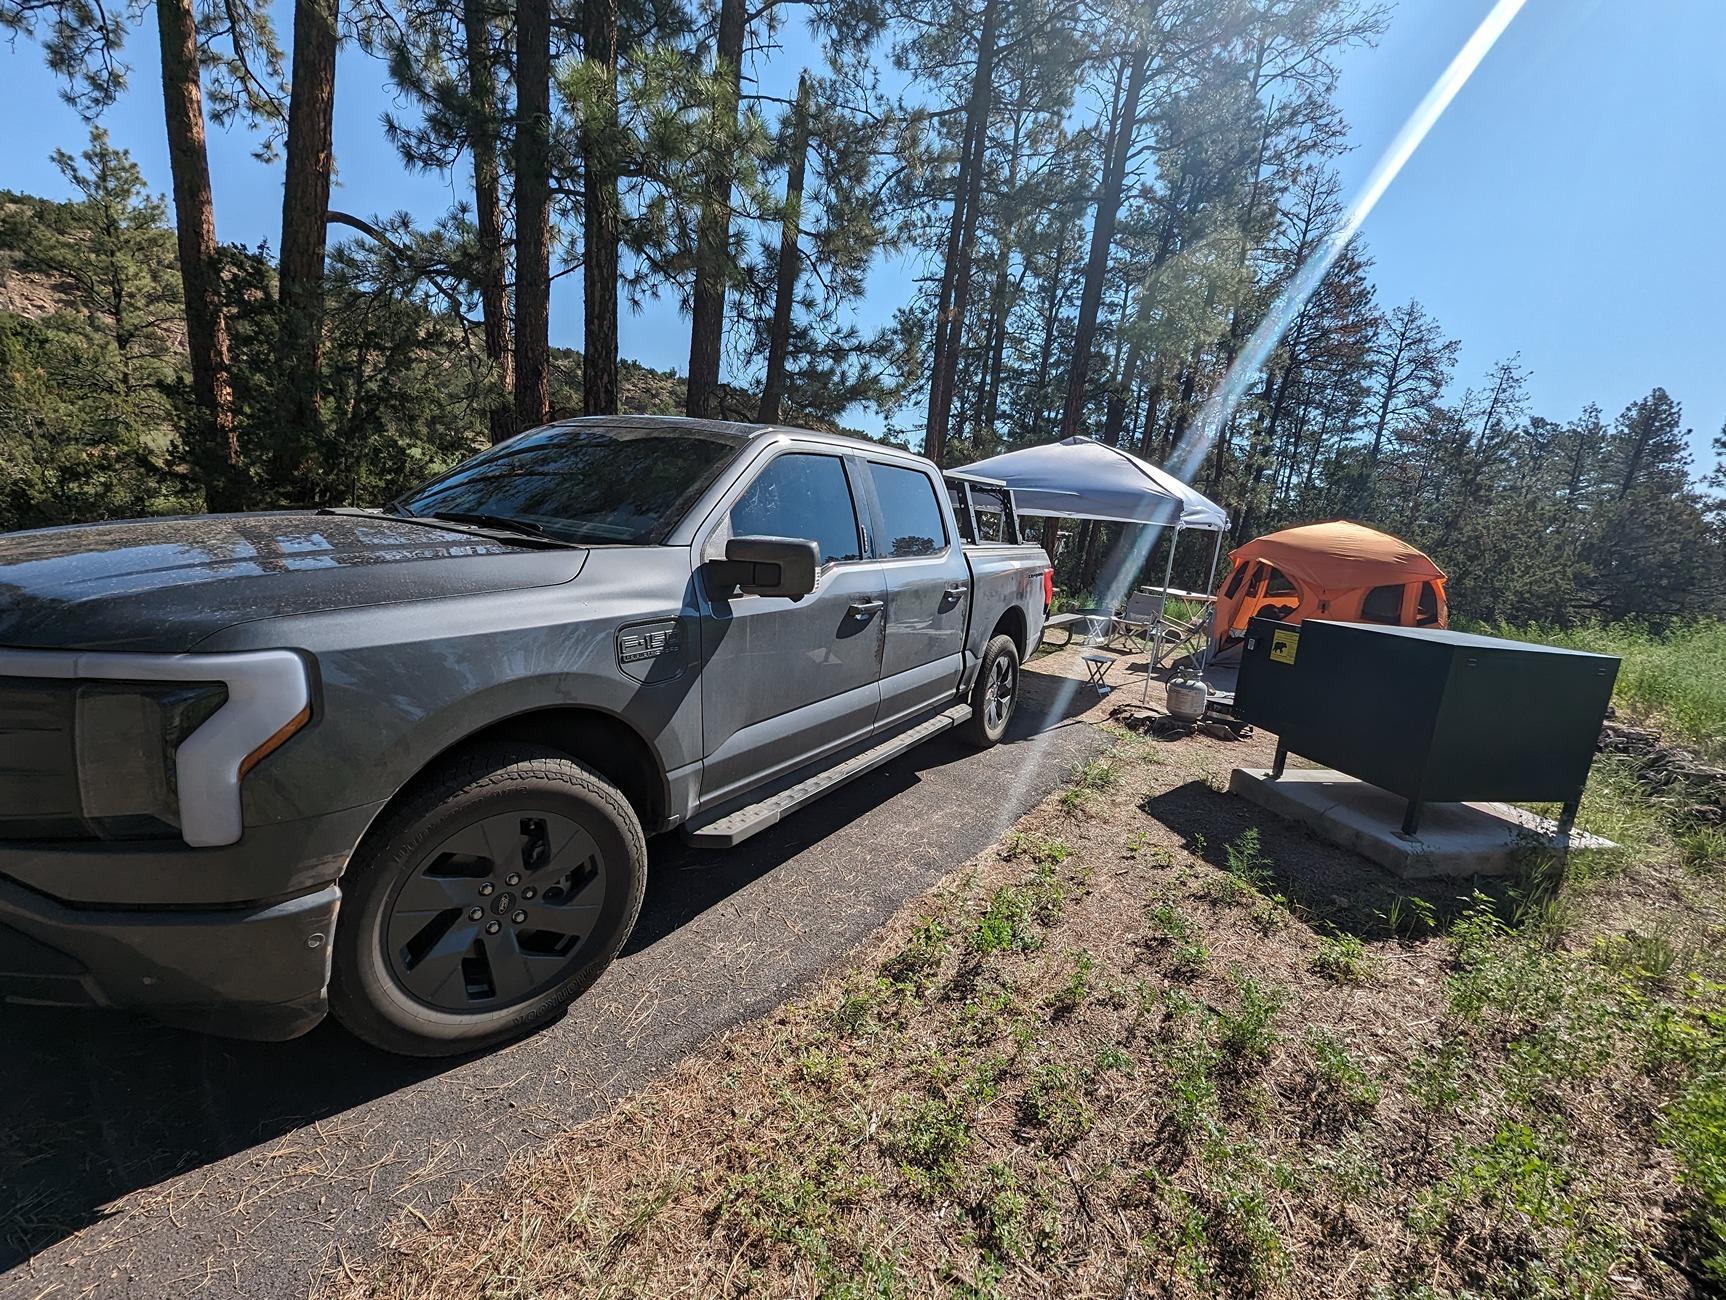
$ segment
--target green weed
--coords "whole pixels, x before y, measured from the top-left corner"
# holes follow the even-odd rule
[[[1039,1131],[1046,1148],[1057,1153],[1068,1150],[1090,1130],[1095,1121],[1095,1113],[1083,1094],[1085,1081],[1074,1067],[1056,1064],[1046,1064],[1035,1071],[1021,1099],[1019,1110],[1021,1123],[1027,1128]]]
[[[1317,1086],[1350,1110],[1369,1110],[1377,1104],[1382,1095],[1382,1087],[1376,1079],[1350,1055],[1342,1041],[1331,1031],[1315,1026],[1307,1030],[1306,1043],[1312,1055],[1312,1074]]]
[[[883,977],[895,985],[907,986],[921,992],[946,956],[950,946],[950,931],[937,919],[930,918],[919,925],[905,947],[882,963],[879,971]]]
[[[1068,981],[1049,998],[1047,1005],[1051,1014],[1058,1017],[1072,1014],[1082,1005],[1089,994],[1090,981],[1096,965],[1095,960],[1088,952],[1080,951],[1075,955],[1073,969]]]
[[[1002,886],[996,890],[970,939],[970,949],[980,954],[1007,951],[1032,951],[1042,947],[1043,939],[1034,922],[1031,899],[1025,889],[1012,886]]]
[[[955,1103],[943,1097],[929,1097],[904,1107],[893,1120],[883,1146],[913,1182],[927,1191],[944,1191],[956,1185],[962,1173],[962,1162],[972,1149],[974,1137],[968,1114]]]
[[[1237,1007],[1232,1010],[1218,1010],[1215,1015],[1220,1047],[1224,1054],[1239,1061],[1257,1063],[1267,1059],[1278,1038],[1273,1026],[1277,1014],[1288,999],[1286,991],[1276,987],[1263,985],[1249,976],[1237,974],[1234,978]]]
[[[1310,965],[1314,972],[1336,983],[1355,985],[1371,984],[1375,978],[1376,964],[1367,952],[1364,942],[1357,936],[1338,931],[1320,938]]]

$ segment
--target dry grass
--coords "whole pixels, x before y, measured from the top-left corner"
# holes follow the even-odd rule
[[[689,1059],[669,1078],[463,1194],[428,1224],[408,1220],[374,1260],[330,1279],[337,1297],[790,1296],[1682,1296],[1706,1285],[1709,1138],[1726,1024],[1710,964],[1720,936],[1718,865],[1683,869],[1657,826],[1637,855],[1546,892],[1411,898],[1366,866],[1252,814],[1213,788],[1229,765],[1262,761],[1254,748],[1198,739],[1163,745],[1121,732],[1114,754],[1085,768],[990,851],[891,922],[849,973]]]

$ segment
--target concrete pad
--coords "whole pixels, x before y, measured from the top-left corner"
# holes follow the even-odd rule
[[[1448,878],[1514,874],[1528,849],[1557,850],[1557,823],[1519,808],[1499,803],[1430,803],[1423,806],[1417,836],[1404,838],[1400,831],[1406,804],[1402,798],[1331,769],[1286,769],[1282,777],[1272,781],[1268,769],[1235,769],[1231,774],[1230,791],[1286,819],[1306,825],[1323,838],[1358,853],[1405,879]],[[1572,854],[1617,847],[1605,839],[1573,829],[1569,847]]]

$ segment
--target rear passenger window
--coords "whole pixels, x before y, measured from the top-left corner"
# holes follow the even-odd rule
[[[772,460],[730,510],[731,536],[770,536],[813,540],[820,547],[823,564],[861,559],[861,547],[856,513],[843,463],[836,457],[817,454],[789,453]]]
[[[931,480],[921,471],[871,462],[869,469],[883,517],[882,554],[891,557],[921,556],[934,553],[946,545],[945,527]]]
[[[1363,601],[1360,617],[1365,621],[1392,624],[1400,623],[1404,587],[1400,584],[1379,586],[1371,589]]]

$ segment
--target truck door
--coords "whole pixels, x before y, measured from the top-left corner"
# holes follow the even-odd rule
[[[886,728],[918,712],[954,699],[962,672],[967,618],[971,605],[969,567],[957,537],[951,533],[948,512],[942,510],[933,478],[921,468],[869,459],[866,463],[874,504],[874,535],[887,589],[886,633],[881,678],[882,699],[878,729]]]
[[[815,592],[799,599],[705,591],[702,630],[703,804],[710,806],[869,735],[878,711],[886,591],[880,564],[868,558],[858,502],[865,499],[842,456],[789,449],[774,456],[743,486],[703,546],[703,555],[722,553],[725,539],[735,536],[772,536],[815,540],[823,558]]]

